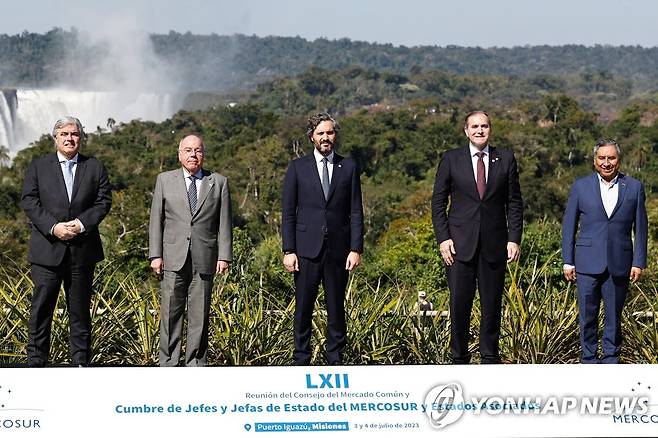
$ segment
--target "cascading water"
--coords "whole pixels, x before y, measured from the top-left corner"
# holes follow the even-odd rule
[[[8,147],[11,156],[30,143],[39,139],[42,134],[50,133],[54,122],[62,116],[71,115],[79,118],[88,132],[94,132],[98,127],[105,128],[110,118],[118,122],[126,122],[137,119],[159,122],[173,115],[182,106],[182,97],[174,94],[136,93],[128,93],[101,91],[82,91],[62,89],[1,89],[0,94],[0,146]]]
[[[15,142],[14,138],[15,132],[15,121],[17,101],[16,90],[10,89],[0,89],[0,145],[10,149]]]

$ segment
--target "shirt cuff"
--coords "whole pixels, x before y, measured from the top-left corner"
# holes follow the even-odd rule
[[[85,228],[81,221],[77,218],[75,220],[78,224],[80,227],[80,233],[81,233],[85,232]]]
[[[575,269],[575,266],[574,265],[566,264],[566,262],[563,266],[563,270],[570,270]]]

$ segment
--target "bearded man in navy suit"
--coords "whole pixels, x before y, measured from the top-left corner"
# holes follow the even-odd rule
[[[329,364],[341,364],[346,343],[346,328],[344,304],[346,288],[350,272],[360,264],[363,247],[363,218],[360,180],[356,163],[351,159],[340,156],[335,151],[338,141],[339,126],[335,119],[324,112],[308,118],[307,135],[314,147],[312,152],[289,163],[284,182],[282,197],[282,247],[284,254],[283,264],[295,277],[294,360],[295,365],[309,365],[311,361],[311,329],[313,308],[318,294],[319,284],[323,283],[327,313],[326,359]]]
[[[491,364],[500,363],[499,344],[503,288],[507,262],[517,261],[519,257],[523,222],[523,206],[516,160],[512,151],[496,148],[490,145],[491,123],[488,114],[482,111],[473,111],[465,117],[464,133],[469,140],[469,145],[445,152],[437,171],[432,199],[432,220],[441,255],[447,267],[447,278],[450,291],[451,349],[453,364],[466,364],[470,362],[471,354],[468,349],[470,318],[476,285],[480,296],[481,313],[479,346],[482,363]]]
[[[30,220],[31,232],[28,256],[34,288],[29,321],[29,335],[27,349],[29,366],[45,366],[48,362],[52,321],[60,287],[63,282],[69,314],[71,363],[75,366],[88,366],[91,359],[91,329],[90,306],[95,264],[104,258],[98,226],[111,209],[111,188],[106,169],[100,161],[79,153],[85,136],[79,119],[68,116],[55,122],[52,134],[57,151],[31,161],[27,170],[22,191],[21,206]]]
[[[622,339],[621,316],[623,305],[628,292],[629,282],[637,282],[646,268],[648,224],[643,185],[637,180],[619,172],[620,162],[620,147],[614,139],[601,139],[593,148],[593,162],[596,172],[575,181],[570,193],[562,224],[562,248],[565,278],[569,281],[576,281],[578,292],[581,353],[581,363],[619,363]],[[598,318],[601,299],[604,305],[604,324],[602,340],[602,358],[597,357],[599,340],[598,331]]]

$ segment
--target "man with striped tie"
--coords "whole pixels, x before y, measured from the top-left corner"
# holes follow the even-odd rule
[[[48,363],[52,322],[60,287],[63,282],[69,316],[71,366],[88,366],[91,360],[91,326],[90,307],[95,264],[104,258],[98,226],[111,209],[111,188],[106,169],[100,161],[79,153],[85,138],[81,122],[75,117],[68,116],[60,119],[55,123],[52,134],[56,148],[55,152],[33,160],[27,170],[22,192],[21,205],[30,221],[31,233],[28,256],[34,288],[30,313],[27,350],[29,366],[42,367]]]
[[[160,366],[177,366],[181,355],[183,324],[183,317],[187,303],[187,337],[185,355],[185,366],[205,366],[207,362],[208,328],[211,294],[214,275],[226,272],[232,259],[232,223],[230,193],[227,178],[219,174],[203,169],[205,148],[202,139],[195,135],[188,135],[179,143],[178,156],[183,168],[161,173],[157,177],[151,208],[149,230],[149,254],[150,264],[155,273],[161,276],[160,350],[159,354]]]

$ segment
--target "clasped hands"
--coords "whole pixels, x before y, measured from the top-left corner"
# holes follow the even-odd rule
[[[70,221],[57,223],[53,228],[53,235],[59,239],[65,241],[72,239],[81,233],[81,224],[79,220],[75,219]]]
[[[446,265],[451,266],[454,262],[454,256],[456,253],[453,240],[451,239],[447,239],[440,243],[439,249],[442,258],[446,264]],[[520,251],[520,247],[518,243],[512,242],[507,242],[507,262],[519,261]]]

